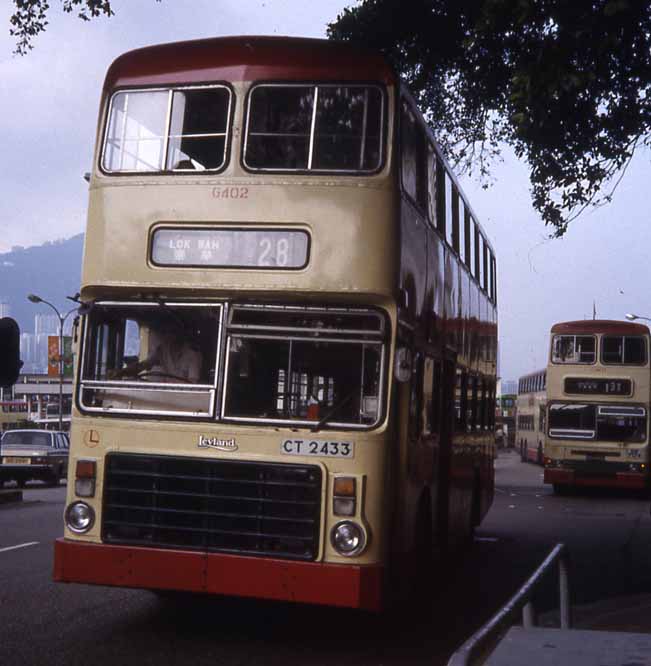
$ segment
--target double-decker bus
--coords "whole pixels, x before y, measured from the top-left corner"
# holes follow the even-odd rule
[[[571,486],[591,486],[645,488],[648,484],[648,414],[650,394],[649,333],[647,326],[628,322],[601,320],[589,320],[559,323],[552,326],[550,354],[547,372],[548,424],[545,454],[544,483],[553,484],[554,492],[561,492]]]
[[[516,437],[516,412],[517,394],[498,394],[496,398],[495,424],[496,434],[496,439],[501,446],[511,448],[515,447]],[[501,442],[497,439],[501,430]]]
[[[90,192],[77,337],[78,357],[64,535],[55,544],[55,580],[274,599],[377,610],[432,571],[432,556],[467,540],[492,503],[493,485],[496,336],[496,262],[494,252],[410,94],[380,55],[347,44],[305,39],[249,37],[214,39],[154,46],[124,54],[110,66],[103,89]]]
[[[546,410],[546,370],[540,370],[521,377],[518,382],[518,394],[516,402],[516,439],[522,462],[532,462],[543,466],[544,454]]]

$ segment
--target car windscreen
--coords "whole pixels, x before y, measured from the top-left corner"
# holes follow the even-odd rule
[[[51,437],[49,433],[42,432],[22,431],[10,431],[5,433],[4,437],[2,439],[2,447],[18,446],[41,447],[49,447],[51,442]]]

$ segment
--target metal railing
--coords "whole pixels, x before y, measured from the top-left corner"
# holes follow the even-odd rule
[[[522,613],[522,626],[527,630],[537,625],[533,603],[533,595],[536,588],[554,564],[558,563],[559,573],[560,624],[562,629],[571,629],[571,614],[569,580],[569,558],[566,546],[558,543],[537,569],[517,592],[492,619],[471,636],[451,657],[447,666],[471,666],[484,663],[499,641],[510,627],[518,621],[518,613]]]

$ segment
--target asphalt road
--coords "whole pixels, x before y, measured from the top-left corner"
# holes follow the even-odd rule
[[[0,664],[173,665],[329,664],[352,665],[443,664],[456,646],[495,611],[511,595],[557,541],[568,543],[574,563],[572,580],[575,603],[585,603],[618,595],[651,592],[651,521],[647,497],[603,492],[556,498],[542,484],[540,467],[521,463],[514,454],[502,453],[497,462],[497,492],[494,506],[477,535],[476,544],[437,580],[431,604],[417,610],[385,618],[343,610],[224,599],[190,599],[183,603],[162,601],[149,592],[51,583],[52,541],[60,534],[65,488],[48,489],[36,483],[28,485],[22,504],[0,506]],[[554,603],[552,582],[541,598],[542,610]]]

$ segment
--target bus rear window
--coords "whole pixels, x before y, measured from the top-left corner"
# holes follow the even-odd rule
[[[559,364],[591,364],[595,362],[596,354],[596,337],[589,335],[554,335],[552,342],[552,362]]]
[[[244,165],[252,170],[370,172],[379,169],[382,160],[383,100],[382,90],[376,86],[296,85],[267,85],[257,85],[250,94],[244,157]]]
[[[113,173],[134,172],[187,171],[215,171],[223,167],[225,163],[231,96],[229,89],[224,86],[163,90],[118,92],[112,97],[101,165],[105,171]]]
[[[603,336],[602,343],[601,359],[603,364],[632,365],[644,365],[646,362],[646,342],[644,338],[640,336]]]

